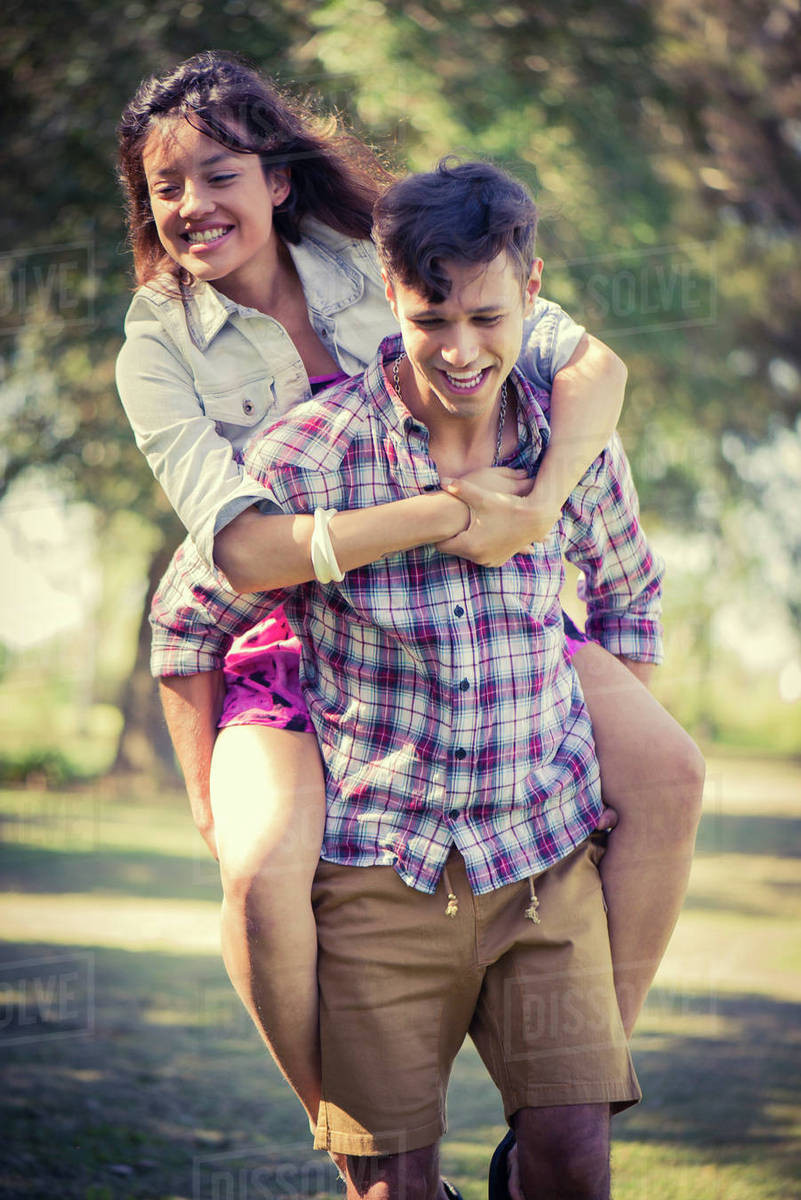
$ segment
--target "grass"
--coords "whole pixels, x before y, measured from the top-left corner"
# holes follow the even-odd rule
[[[0,957],[0,1061],[3,1070],[0,1196],[68,1200],[252,1200],[337,1191],[324,1159],[310,1151],[303,1117],[231,990],[219,959],[217,925],[219,890],[214,867],[191,829],[180,795],[121,794],[107,786],[88,791],[42,792],[34,790],[0,791],[2,822],[0,926],[6,932]],[[646,1102],[615,1119],[615,1200],[793,1200],[801,1196],[801,813],[801,768],[790,763],[739,758],[711,760],[705,812],[688,902],[635,1037],[634,1052]],[[449,1099],[450,1130],[443,1144],[444,1167],[469,1200],[484,1200],[487,1159],[503,1131],[500,1105],[475,1051],[466,1046],[457,1061]]]

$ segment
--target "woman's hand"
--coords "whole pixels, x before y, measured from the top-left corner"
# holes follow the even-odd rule
[[[559,515],[530,502],[532,480],[524,470],[508,468],[483,468],[456,479],[443,482],[443,489],[469,506],[472,517],[467,529],[453,537],[437,544],[437,549],[487,567],[501,566],[517,553],[529,552],[533,543],[546,537]]]

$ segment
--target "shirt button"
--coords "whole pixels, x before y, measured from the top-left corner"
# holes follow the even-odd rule
[[[470,685],[469,680],[465,678],[460,681],[459,687],[462,692],[469,690]]]
[[[328,337],[328,333],[327,329],[323,328],[320,332],[320,336],[324,339]]]
[[[448,814],[449,819],[454,820],[458,820],[461,814],[458,809],[451,809]]]
[[[467,751],[463,748],[458,748],[454,753],[454,757],[458,760],[463,760],[466,756]]]
[[[438,491],[440,485],[437,483],[430,483],[425,485],[423,490],[427,492]]]
[[[453,611],[456,616],[460,617],[464,615],[464,608],[460,605],[456,605]]]
[[[254,406],[253,402],[248,399],[244,399],[242,402],[242,408],[243,412],[247,415],[251,415],[254,410]]]

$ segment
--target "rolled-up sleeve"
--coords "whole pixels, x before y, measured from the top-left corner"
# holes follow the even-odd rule
[[[639,504],[626,457],[617,434],[568,499],[563,513],[562,528],[566,542],[566,557],[584,572],[578,592],[587,605],[586,633],[614,654],[647,663],[660,663],[663,656],[661,612],[661,599],[664,568],[661,558],[650,548],[639,521]]]
[[[538,297],[532,315],[525,320],[521,352],[517,365],[528,380],[535,386],[550,388],[556,373],[566,366],[587,330],[575,322],[558,304]]]
[[[264,495],[256,482],[248,477],[236,459],[230,442],[218,434],[213,423],[204,413],[194,387],[192,375],[157,320],[134,307],[126,323],[126,340],[117,358],[116,373],[118,392],[138,445],[171,504],[196,545],[202,561],[211,568],[213,561],[214,535],[242,511],[257,502]]]
[[[220,668],[233,639],[263,619],[290,594],[291,589],[242,595],[233,591],[220,571],[206,567],[192,541],[188,538],[176,552],[153,598],[149,617],[152,631],[151,654],[151,672],[154,677],[192,675]]]

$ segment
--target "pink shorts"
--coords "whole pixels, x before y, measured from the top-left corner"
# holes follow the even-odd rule
[[[569,661],[580,647],[591,640],[572,620],[563,609],[562,614],[567,652],[567,657]]]
[[[235,725],[261,725],[301,732],[312,732],[312,725],[299,684],[300,643],[287,624],[283,611],[279,607],[267,618],[234,642],[224,661],[226,693],[218,728]]]
[[[300,732],[312,732],[313,728],[299,684],[300,642],[293,634],[280,607],[266,619],[234,642],[225,659],[224,668],[226,693],[218,728],[235,725],[263,725]],[[590,639],[563,613],[568,659]]]

